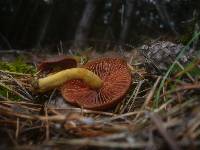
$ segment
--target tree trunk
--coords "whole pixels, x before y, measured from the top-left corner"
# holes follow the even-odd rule
[[[80,21],[76,31],[75,36],[74,47],[79,48],[81,48],[85,46],[86,44],[86,39],[88,39],[88,38],[93,21],[94,20],[97,9],[98,4],[99,0],[84,0],[86,1],[86,5],[84,10],[83,15]]]
[[[126,1],[124,8],[125,6],[125,11],[124,18],[121,19],[123,20],[122,27],[120,35],[120,40],[122,43],[125,42],[128,36],[129,31],[131,23],[131,20],[133,19],[131,19],[133,11],[134,1],[135,0],[126,0],[125,3]]]
[[[159,15],[160,15],[161,18],[164,24],[170,29],[171,29],[172,32],[177,36],[179,36],[179,34],[176,30],[175,27],[175,23],[174,25],[169,15],[168,14],[165,4],[166,3],[162,0],[156,0],[156,4],[155,5]]]
[[[115,26],[114,22],[115,20],[113,19],[117,18],[118,10],[120,6],[120,1],[118,0],[114,0],[110,1],[112,2],[112,8],[111,15],[108,21],[106,31],[105,29],[104,38],[103,37],[104,41],[108,40],[112,40],[112,41],[116,40],[116,35],[115,35],[113,30],[113,26]]]
[[[51,16],[54,4],[53,5],[53,0],[51,3],[47,4],[47,9],[43,16],[42,16],[43,18],[41,22],[41,24],[39,28],[36,40],[35,45],[34,47],[39,48],[41,47],[41,44],[44,40],[47,30],[47,29]]]

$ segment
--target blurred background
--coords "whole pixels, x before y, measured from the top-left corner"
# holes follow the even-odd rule
[[[38,49],[46,47],[55,47],[61,43],[67,47],[82,48],[97,44],[112,44],[114,43],[123,44],[127,43],[135,46],[152,39],[159,39],[177,42],[186,43],[195,33],[199,32],[200,18],[200,0],[0,0],[0,50],[5,49]]]

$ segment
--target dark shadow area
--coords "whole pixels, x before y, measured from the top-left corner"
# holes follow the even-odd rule
[[[0,18],[1,22],[0,27],[0,49],[21,49],[40,48],[60,43],[61,42],[69,46],[81,47],[89,47],[87,46],[95,41],[98,43],[105,43],[105,41],[120,43],[129,43],[134,45],[138,43],[142,43],[150,39],[163,38],[173,41],[185,42],[192,37],[195,27],[199,25],[200,2],[196,0],[177,0],[173,1],[167,0],[166,1],[150,0],[87,0],[83,1],[75,0],[58,0],[37,0],[39,1],[31,0],[0,0]]]

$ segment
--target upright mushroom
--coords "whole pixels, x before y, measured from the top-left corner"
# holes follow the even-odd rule
[[[122,100],[123,97],[129,88],[131,83],[131,74],[126,62],[124,60],[117,58],[102,58],[89,62],[82,67],[95,73],[103,81],[102,85],[98,88],[95,89],[86,84],[83,80],[77,79],[72,80],[68,81],[61,87],[61,91],[62,95],[66,100],[67,101],[73,104],[77,104],[80,106],[84,108],[92,109],[96,109],[100,110],[109,108],[113,106]]]

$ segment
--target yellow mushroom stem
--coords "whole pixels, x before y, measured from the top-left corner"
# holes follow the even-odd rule
[[[74,79],[80,79],[82,80],[92,88],[96,89],[101,87],[101,86],[103,82],[96,74],[92,72],[87,69],[83,68],[70,68],[72,69],[67,69],[54,74],[52,74],[46,77],[39,79],[33,83],[34,88],[36,88],[36,90],[40,92],[44,92],[55,88],[60,86],[66,82],[67,81]]]

